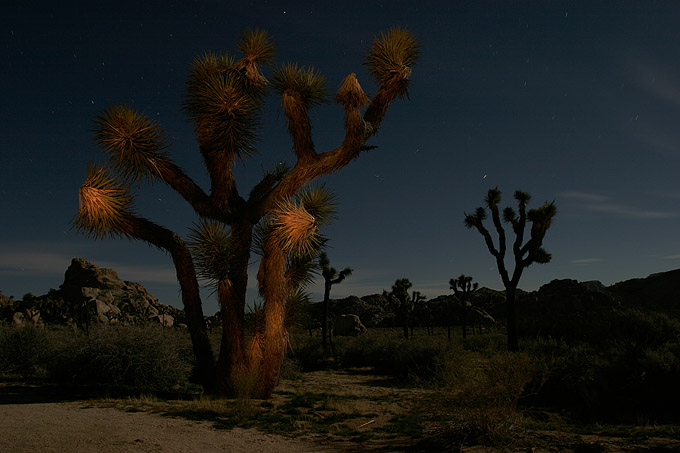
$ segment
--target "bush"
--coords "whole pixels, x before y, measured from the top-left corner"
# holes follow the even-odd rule
[[[408,340],[398,337],[391,337],[383,335],[374,335],[370,334],[355,338],[347,338],[337,342],[337,354],[339,363],[344,367],[372,367],[377,373],[393,377],[404,383],[412,384],[437,383],[441,378],[446,360],[453,352],[453,344],[444,338],[424,337]]]
[[[191,349],[184,334],[172,329],[164,329],[158,326],[136,326],[118,327],[92,328],[88,335],[80,335],[75,341],[55,345],[54,359],[50,365],[51,376],[59,381],[77,385],[90,385],[139,390],[166,390],[177,384],[185,384],[188,380],[191,368]]]
[[[0,330],[0,374],[8,375],[17,374],[25,378],[45,376],[46,371],[46,362],[50,355],[48,338],[43,330],[30,327],[2,327]]]
[[[188,335],[179,330],[165,329],[158,326],[124,326],[91,328],[89,334],[64,328],[39,329],[31,327],[4,327],[0,329],[0,372],[4,374],[17,374],[24,378],[45,378],[70,385],[85,386],[102,386],[114,389],[141,391],[168,390],[177,384],[186,385],[193,362],[193,357]]]

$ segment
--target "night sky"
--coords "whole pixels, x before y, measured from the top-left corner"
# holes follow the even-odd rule
[[[493,1],[226,1],[167,1],[159,2],[13,2],[0,16],[0,85],[4,91],[0,111],[0,289],[4,295],[42,294],[59,286],[72,257],[84,257],[101,266],[115,268],[122,279],[139,281],[166,304],[181,305],[170,257],[147,244],[120,239],[94,240],[75,232],[70,223],[78,207],[77,189],[84,181],[88,161],[105,162],[106,157],[91,138],[94,117],[109,104],[125,103],[152,116],[166,129],[173,159],[206,189],[208,179],[190,126],[181,111],[186,73],[194,57],[206,51],[236,51],[235,43],[244,27],[266,29],[276,42],[278,63],[293,61],[319,69],[333,93],[346,75],[355,72],[367,93],[375,93],[375,85],[362,62],[373,36],[395,24],[409,28],[421,43],[421,58],[413,69],[410,100],[394,101],[370,150],[337,174],[322,179],[338,195],[339,217],[325,233],[330,239],[329,257],[334,268],[353,267],[354,275],[333,288],[332,297],[378,293],[404,277],[428,297],[449,293],[448,280],[464,272],[484,286],[502,290],[500,278],[480,234],[463,226],[464,214],[481,205],[488,189],[497,186],[504,194],[502,206],[509,204],[516,188],[532,194],[531,208],[554,199],[559,212],[543,244],[553,256],[551,263],[527,268],[519,286],[528,291],[559,277],[610,283],[680,267],[680,3],[648,1],[497,2]],[[238,190],[244,194],[277,162],[294,162],[279,99],[271,95],[265,109],[258,157],[236,167]],[[160,183],[139,187],[138,213],[185,235],[196,217],[185,202]],[[343,109],[331,102],[311,112],[318,152],[336,147],[342,138]],[[205,312],[214,313],[217,304],[209,299]],[[317,299],[322,291],[319,283],[311,289]]]

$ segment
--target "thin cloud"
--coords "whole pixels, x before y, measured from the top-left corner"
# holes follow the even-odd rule
[[[46,276],[63,276],[66,270],[72,261],[73,255],[68,253],[30,251],[32,250],[20,251],[0,251],[0,275],[7,276],[39,275]],[[150,283],[177,283],[174,267],[151,267],[147,265],[132,266],[111,262],[98,261],[93,263],[99,267],[115,269],[122,280]]]
[[[606,202],[611,198],[601,195],[576,191],[566,191],[561,193],[560,191],[559,196],[570,199],[591,202]]]
[[[603,261],[602,259],[598,258],[584,258],[586,259],[581,259],[571,260],[570,262],[574,264],[589,264]]]
[[[598,194],[572,191],[568,191],[558,194],[564,198],[573,201],[577,204],[579,208],[587,211],[615,215],[619,217],[645,219],[662,219],[675,218],[679,216],[677,212],[648,210],[625,204],[615,202],[609,197]]]
[[[14,251],[4,252],[0,252],[0,268],[0,274],[5,275],[23,275],[27,273],[58,274],[63,274],[72,258],[70,255],[58,253],[28,251],[24,252]]]
[[[637,58],[632,58],[629,63],[629,72],[633,81],[640,87],[655,97],[665,101],[680,105],[680,85],[677,81],[677,76],[670,74],[657,64]]]
[[[662,259],[673,260],[680,259],[680,254],[675,254],[677,255],[673,255],[662,257]]]

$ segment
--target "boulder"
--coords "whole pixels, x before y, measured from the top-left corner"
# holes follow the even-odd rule
[[[337,336],[357,336],[361,334],[366,333],[367,329],[361,322],[359,316],[352,314],[343,314],[336,317],[334,335]]]

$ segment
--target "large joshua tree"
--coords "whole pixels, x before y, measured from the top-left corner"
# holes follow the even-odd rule
[[[485,227],[483,222],[488,217],[484,207],[477,208],[474,213],[470,214],[465,213],[465,226],[470,229],[475,227],[483,237],[490,253],[495,257],[498,270],[504,284],[507,310],[507,334],[508,342],[507,347],[510,352],[519,350],[516,320],[515,295],[518,284],[524,269],[533,263],[548,263],[552,257],[542,246],[543,239],[557,211],[554,202],[546,202],[537,208],[526,211],[527,204],[531,198],[529,194],[518,190],[514,193],[514,197],[518,204],[518,213],[512,207],[506,207],[503,211],[503,221],[510,224],[515,234],[512,250],[514,257],[514,269],[511,276],[506,268],[505,259],[507,245],[505,231],[502,224],[498,205],[501,200],[501,192],[497,187],[489,190],[485,199],[485,203],[491,214],[493,224],[498,236],[498,246],[495,245],[490,232]],[[531,223],[529,239],[523,244],[527,221]]]
[[[267,80],[261,69],[273,61],[274,45],[265,31],[245,30],[238,44],[240,58],[227,54],[206,53],[195,60],[188,77],[183,108],[194,127],[200,151],[211,182],[207,192],[169,158],[167,136],[158,123],[126,106],[112,106],[103,111],[95,122],[95,139],[109,156],[110,168],[89,165],[86,181],[79,190],[80,209],[74,221],[77,228],[96,237],[115,236],[145,241],[169,253],[174,263],[197,362],[196,375],[207,390],[225,395],[233,394],[238,376],[256,376],[252,397],[269,398],[276,383],[287,340],[284,324],[286,295],[292,286],[287,263],[319,246],[318,228],[324,213],[295,195],[314,179],[340,170],[364,151],[374,147],[365,144],[377,132],[392,100],[406,97],[412,67],[418,57],[418,46],[410,31],[395,27],[374,39],[364,63],[379,85],[372,99],[362,89],[353,72],[342,81],[334,98],[344,111],[344,137],[336,148],[320,153],[315,149],[308,112],[328,98],[323,77],[311,67],[288,64],[279,65]],[[255,154],[261,114],[269,86],[281,100],[296,160],[290,168],[278,167],[264,176],[252,189],[247,197],[240,193],[234,180],[233,165]],[[161,181],[176,191],[202,220],[193,228],[194,255],[180,234],[136,214],[132,189],[145,181]],[[257,280],[263,300],[264,327],[248,342],[243,327],[249,264],[256,225],[265,231],[259,245],[261,255]],[[208,339],[197,279],[197,269],[214,280],[223,322],[222,342],[216,363]]]
[[[322,323],[322,342],[323,350],[327,352],[328,346],[328,330],[330,296],[330,292],[333,285],[341,283],[344,279],[352,274],[353,270],[348,267],[339,272],[335,268],[330,266],[330,260],[325,252],[321,252],[319,255],[319,264],[324,282],[323,318]]]
[[[478,288],[479,284],[472,281],[473,277],[462,274],[457,279],[450,279],[449,284],[459,302],[462,309],[462,315],[463,329],[462,334],[463,338],[467,338],[467,321],[469,310],[471,306],[470,297]],[[450,328],[449,326],[448,335],[450,340]]]

